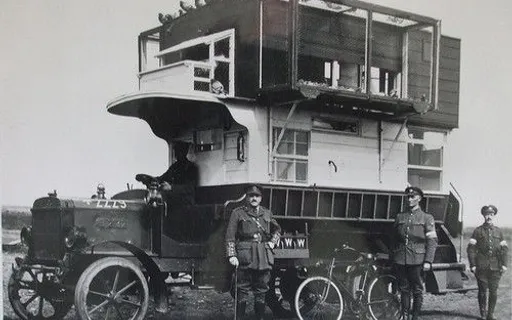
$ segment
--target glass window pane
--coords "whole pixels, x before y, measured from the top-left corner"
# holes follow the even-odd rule
[[[307,156],[308,154],[308,144],[306,144],[298,143],[296,146],[296,154],[299,155],[303,155]]]
[[[437,171],[421,169],[414,169],[410,168],[408,171],[408,182],[412,185],[417,186],[425,190],[436,191],[441,191],[441,172]]]
[[[297,131],[296,137],[297,141],[298,142],[303,143],[307,143],[308,141],[308,133],[304,131]]]
[[[276,176],[277,180],[293,181],[293,173],[294,175],[293,168],[293,162],[284,160],[277,160],[276,163]]]
[[[218,57],[229,58],[229,42],[230,38],[226,38],[218,41],[214,43],[214,51],[215,57]]]
[[[277,149],[277,153],[280,154],[285,154],[289,155],[294,154],[294,147],[293,143],[287,142],[281,142],[281,143]]]
[[[286,129],[283,135],[282,141],[285,141],[294,142],[294,131],[289,129]]]
[[[422,130],[411,128],[408,129],[408,134],[410,139],[423,139],[424,132]]]
[[[408,165],[416,165],[438,167],[442,167],[442,148],[432,148],[428,146],[421,144],[408,144]]]
[[[307,182],[307,174],[308,176],[307,169],[307,162],[297,161],[296,166],[296,181],[299,182]]]
[[[440,147],[444,144],[445,140],[445,133],[441,132],[432,131],[428,131],[420,129],[413,128],[409,128],[408,130],[408,134],[410,139],[414,139],[423,140],[423,144]]]

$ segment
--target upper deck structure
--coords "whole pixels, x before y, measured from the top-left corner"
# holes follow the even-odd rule
[[[222,204],[243,195],[243,185],[249,182],[261,183],[264,190],[264,205],[271,209],[287,235],[307,235],[310,261],[327,256],[336,243],[349,242],[373,252],[388,252],[393,219],[405,206],[403,191],[408,184],[420,187],[426,192],[421,206],[435,217],[439,242],[434,261],[436,281],[426,286],[430,293],[462,288],[461,268],[452,236],[460,231],[461,201],[450,182],[447,152],[450,131],[458,127],[460,62],[460,40],[441,35],[441,22],[434,18],[354,0],[212,0],[197,8],[191,7],[177,14],[159,17],[162,24],[139,35],[139,91],[116,98],[107,105],[108,111],[115,114],[140,118],[148,123],[155,135],[167,141],[169,148],[169,163],[173,161],[172,145],[178,140],[191,143],[188,158],[198,165],[199,182],[194,194],[197,210],[171,213],[168,217],[179,230],[185,230],[178,221],[198,223],[203,205]],[[230,213],[223,213],[215,216],[222,220]]]
[[[288,204],[277,215],[314,216],[393,219],[392,213],[401,207],[401,199],[393,199],[409,184],[421,187],[430,195],[437,220],[445,220],[450,183],[449,174],[444,167],[449,131],[458,127],[460,60],[460,40],[441,35],[441,22],[434,18],[354,0],[224,0],[211,2],[168,18],[158,27],[141,33],[139,37],[139,92],[123,96],[109,103],[108,110],[116,114],[138,117],[148,122],[154,133],[171,144],[176,140],[189,141],[194,146],[189,155],[199,166],[201,188],[236,185],[251,181],[269,185],[268,190],[287,189],[275,202]],[[344,191],[339,202],[337,192]],[[315,192],[308,197],[306,189]],[[306,213],[308,205],[314,212]]]

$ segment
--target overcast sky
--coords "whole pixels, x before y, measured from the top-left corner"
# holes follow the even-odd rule
[[[167,0],[143,1],[109,0],[81,1],[56,0],[36,1],[0,0],[0,36],[2,43],[0,56],[0,204],[31,206],[34,200],[55,189],[60,196],[91,196],[99,182],[106,184],[107,196],[126,188],[126,183],[135,184],[135,173],[161,174],[167,168],[167,145],[152,134],[147,124],[141,120],[110,115],[105,109],[107,102],[122,94],[137,91],[137,37],[140,32],[159,25],[158,12],[170,13],[176,10],[178,1]],[[476,225],[481,219],[479,211],[482,204],[493,203],[499,208],[498,224],[512,226],[512,204],[510,192],[512,153],[511,103],[512,47],[509,43],[512,31],[512,2],[508,0],[481,1],[467,0],[378,0],[372,2],[442,19],[442,34],[462,39],[460,109],[460,127],[450,135],[447,153],[451,161],[450,178],[463,196],[466,225]]]

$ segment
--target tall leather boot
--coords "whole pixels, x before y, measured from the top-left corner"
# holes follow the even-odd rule
[[[409,320],[410,306],[410,296],[409,292],[402,291],[401,294],[401,310],[402,320]]]
[[[413,302],[412,315],[412,320],[416,320],[420,318],[419,317],[421,310],[423,302],[423,295],[421,294],[414,294]]]
[[[489,294],[488,309],[487,320],[494,320],[497,319],[493,317],[494,312],[497,300],[497,292],[495,291],[490,291]]]
[[[246,310],[246,302],[239,302],[238,304],[237,302],[236,320],[240,320],[244,319]]]
[[[479,305],[480,313],[481,318],[479,319],[486,320],[487,318],[487,299],[486,292],[481,290],[479,290],[478,295],[478,301]]]
[[[264,318],[265,310],[266,306],[265,303],[257,302],[259,303],[255,303],[254,310],[255,308],[255,319],[258,320],[263,320]]]

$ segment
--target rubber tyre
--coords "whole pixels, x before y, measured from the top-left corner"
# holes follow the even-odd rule
[[[367,300],[370,319],[377,320],[394,320],[400,318],[400,301],[398,295],[398,283],[395,276],[388,274],[382,274],[371,280],[367,290]],[[382,301],[382,303],[372,303],[372,301]]]
[[[331,319],[339,320],[343,317],[344,300],[340,290],[332,280],[322,276],[314,276],[316,277],[311,277],[302,282],[296,292],[294,300],[294,306],[297,316],[300,320],[311,319]],[[312,310],[320,304],[319,311],[328,311],[328,308],[323,306],[328,298],[332,302],[327,304],[329,305],[337,301],[338,305],[334,304],[335,312],[328,315],[322,314],[317,317],[308,313],[317,314]],[[322,290],[325,285],[329,289],[330,295],[326,298],[322,295],[319,300],[315,300],[319,298],[318,294],[314,294],[306,291],[311,290],[309,286],[316,282]],[[301,300],[309,298],[316,299],[309,305],[304,305]]]
[[[78,317],[83,320],[94,320],[90,316],[91,310],[89,310],[88,299],[89,293],[94,294],[90,289],[91,284],[101,281],[101,272],[109,268],[113,268],[116,272],[115,279],[121,270],[126,270],[135,280],[131,281],[137,283],[142,296],[140,299],[140,305],[135,313],[128,319],[133,320],[140,320],[144,319],[148,308],[149,300],[149,291],[146,279],[138,266],[126,259],[117,257],[107,257],[96,261],[86,268],[80,277],[76,286],[75,295],[75,305]],[[110,313],[110,305],[116,302],[109,302],[106,313]],[[122,288],[134,287],[130,283]],[[120,289],[118,293],[124,290]],[[105,299],[102,303],[108,299],[104,298]],[[115,291],[117,287],[112,290]],[[116,282],[114,278],[114,283]]]

